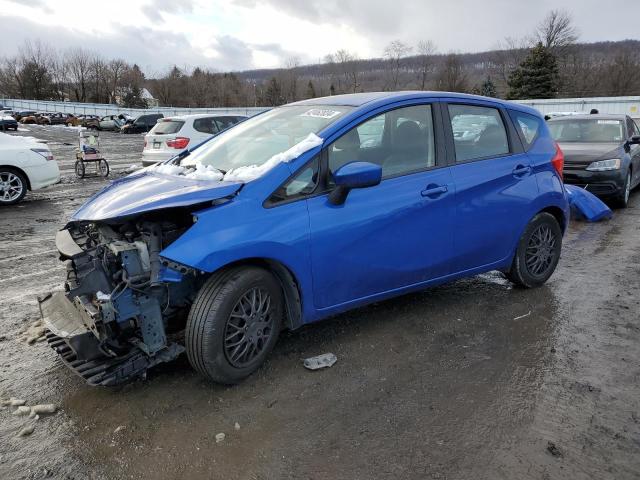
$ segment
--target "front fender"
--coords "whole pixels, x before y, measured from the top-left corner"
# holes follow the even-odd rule
[[[196,223],[179,238],[159,254],[165,259],[188,266],[203,272],[213,272],[227,265],[249,259],[263,259],[278,262],[287,268],[294,276],[300,288],[303,304],[310,305],[304,298],[311,298],[310,247],[309,219],[306,201],[302,200],[270,208],[266,208],[253,198],[242,199],[237,197],[229,203],[198,212]]]

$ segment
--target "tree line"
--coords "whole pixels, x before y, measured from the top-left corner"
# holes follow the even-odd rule
[[[221,73],[205,67],[190,69],[174,66],[162,74],[147,79],[139,67],[120,59],[108,60],[95,53],[79,48],[58,52],[37,42],[24,44],[16,56],[0,59],[0,94],[8,97],[120,104],[126,106],[145,106],[141,88],[146,87],[162,106],[202,107],[273,106],[319,96],[384,90],[436,90],[471,93],[509,99],[640,95],[640,42],[633,40],[617,42],[579,43],[579,34],[568,12],[555,10],[548,13],[532,33],[522,38],[505,38],[493,51],[478,53],[440,53],[436,44],[427,38],[413,46],[396,39],[387,45],[380,58],[362,59],[345,48],[326,55],[323,62],[315,65],[302,65],[296,57],[287,59],[283,68]]]

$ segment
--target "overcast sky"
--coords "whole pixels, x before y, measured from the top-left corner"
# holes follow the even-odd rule
[[[160,74],[174,64],[189,68],[199,65],[221,71],[284,66],[288,57],[297,56],[302,63],[316,63],[328,53],[343,48],[356,53],[362,58],[381,56],[386,44],[396,38],[414,46],[419,40],[431,39],[441,52],[474,52],[495,48],[504,37],[521,37],[530,33],[550,9],[559,8],[571,12],[582,41],[640,39],[640,0],[621,0],[607,3],[602,0],[262,0],[0,0],[0,56],[13,55],[25,39],[39,40],[58,48],[80,46],[96,51],[109,58],[119,57],[139,64],[148,75]]]

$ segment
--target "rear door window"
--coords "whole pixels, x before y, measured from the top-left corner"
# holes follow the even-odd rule
[[[181,129],[185,122],[181,120],[168,120],[157,123],[150,133],[160,135],[172,134],[176,133]]]
[[[229,128],[237,123],[236,117],[217,117],[216,116],[215,121],[220,131],[225,130],[225,129]]]
[[[205,118],[199,118],[194,120],[194,129],[202,133],[210,134],[214,134],[218,132],[214,117],[207,117]]]
[[[454,140],[456,162],[462,162],[505,155],[510,153],[509,144],[506,129],[498,108],[473,105],[449,104],[448,108]]]
[[[542,120],[536,116],[521,112],[509,110],[509,113],[526,151],[528,151],[538,137],[541,129]]]

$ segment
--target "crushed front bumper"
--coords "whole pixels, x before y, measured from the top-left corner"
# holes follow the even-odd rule
[[[112,386],[124,383],[145,375],[148,369],[160,363],[173,360],[185,350],[182,346],[173,343],[151,355],[138,348],[132,348],[124,354],[117,355],[105,348],[99,341],[94,331],[96,327],[92,317],[82,305],[73,304],[63,292],[55,292],[38,299],[42,318],[47,329],[46,337],[49,345],[70,369],[91,385]]]

